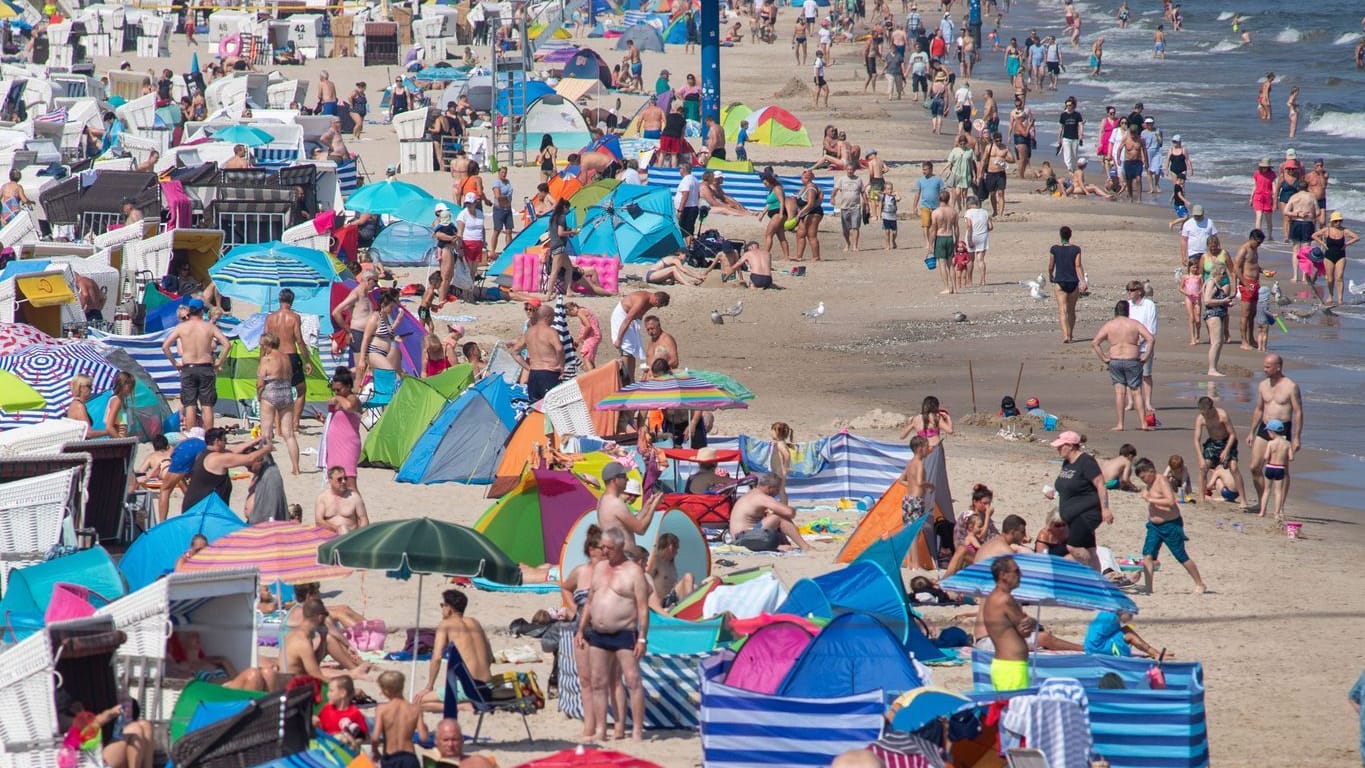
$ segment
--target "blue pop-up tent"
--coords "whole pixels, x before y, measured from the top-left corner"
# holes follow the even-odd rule
[[[188,550],[193,536],[203,534],[210,544],[227,534],[245,527],[245,522],[239,517],[215,494],[211,494],[192,508],[153,527],[136,539],[128,549],[120,562],[119,567],[131,590],[137,590],[155,581],[162,576],[173,571],[177,559]]]
[[[832,620],[805,648],[790,669],[776,693],[783,697],[827,699],[853,695],[879,689],[895,695],[920,687],[924,684],[898,639],[889,629],[874,617],[861,613],[845,613]]]
[[[490,376],[474,384],[453,401],[448,402],[416,443],[396,475],[396,481],[420,484],[455,482],[470,484],[488,484],[492,482],[501,459],[506,441],[517,421],[513,400],[522,388],[508,384],[502,376]]]
[[[41,629],[45,623],[45,615],[58,583],[76,585],[91,590],[91,602],[96,605],[115,600],[127,593],[124,581],[109,555],[103,548],[98,546],[11,572],[3,599],[0,603],[0,615],[5,618],[7,632],[13,634],[12,640],[21,639]]]

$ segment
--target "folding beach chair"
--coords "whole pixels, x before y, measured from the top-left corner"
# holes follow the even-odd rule
[[[472,677],[455,644],[451,642],[446,651],[447,674],[444,701],[444,717],[456,718],[458,714],[459,697],[456,691],[462,691],[466,699],[473,707],[478,716],[473,740],[477,741],[485,715],[497,712],[514,712],[520,714],[527,734],[528,742],[534,743],[527,718],[528,714],[539,708],[535,696],[517,681],[517,673],[495,674],[492,684],[477,681]]]
[[[362,425],[367,429],[372,429],[382,415],[385,409],[390,403],[397,388],[399,380],[396,371],[376,368],[371,370],[371,381],[361,393],[362,412],[361,417]]]

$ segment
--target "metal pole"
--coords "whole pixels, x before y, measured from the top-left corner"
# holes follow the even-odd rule
[[[720,58],[720,0],[701,0],[699,27],[701,42],[701,81],[702,85],[700,105],[704,139],[707,118],[714,118],[719,126],[720,118],[720,89],[721,81]]]

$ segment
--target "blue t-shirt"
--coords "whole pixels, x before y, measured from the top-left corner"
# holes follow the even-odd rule
[[[749,136],[747,129],[741,128],[738,133],[737,140],[737,146],[743,146],[747,143]]]
[[[200,438],[186,438],[176,445],[171,454],[169,467],[169,471],[177,474],[188,475],[191,471],[198,456],[206,450],[206,442]]]
[[[943,181],[939,176],[922,177],[916,182],[919,193],[919,207],[934,210],[939,206],[939,195],[943,188]]]
[[[981,4],[980,0],[969,0],[968,4],[969,14],[969,24],[981,24]]]

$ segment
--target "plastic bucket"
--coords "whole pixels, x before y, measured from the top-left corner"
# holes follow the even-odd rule
[[[1295,522],[1287,522],[1285,525],[1286,534],[1288,539],[1293,540],[1299,539],[1299,534],[1303,523]]]

